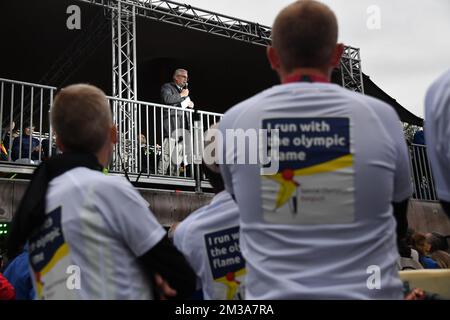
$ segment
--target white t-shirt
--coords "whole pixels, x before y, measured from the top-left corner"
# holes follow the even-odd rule
[[[428,156],[432,167],[436,190],[439,199],[450,202],[450,69],[432,84],[426,95],[425,104],[425,136]]]
[[[325,83],[292,83],[273,87],[235,106],[226,113],[219,126],[227,145],[231,140],[226,138],[226,129],[278,128],[280,137],[279,169],[276,175],[261,176],[259,164],[234,164],[220,165],[227,189],[235,196],[241,215],[241,249],[247,264],[246,298],[254,299],[402,299],[402,287],[396,267],[398,255],[396,243],[396,224],[391,203],[406,200],[412,193],[407,148],[398,116],[390,106],[378,100],[343,89],[337,85]],[[258,144],[254,142],[245,144],[241,142],[224,151],[229,162],[244,159],[241,153]]]
[[[228,192],[222,191],[213,198],[211,203],[190,214],[186,219],[181,222],[175,230],[174,237],[174,244],[184,255],[194,270],[200,280],[205,300],[239,300],[244,298],[245,290],[245,262],[240,252],[239,245],[239,216],[238,207]]]
[[[137,257],[142,256],[163,238],[165,231],[148,208],[148,204],[132,186],[128,181],[121,177],[107,176],[100,172],[84,168],[75,168],[57,177],[50,182],[46,198],[47,219],[38,234],[31,238],[29,244],[30,261],[33,280],[38,299],[153,299],[151,280],[138,263]]]

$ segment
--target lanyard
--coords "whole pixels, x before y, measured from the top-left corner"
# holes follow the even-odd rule
[[[298,82],[307,82],[311,83],[316,82],[323,83],[327,83],[331,82],[325,77],[320,75],[302,75],[296,74],[287,77],[284,79],[283,84]]]

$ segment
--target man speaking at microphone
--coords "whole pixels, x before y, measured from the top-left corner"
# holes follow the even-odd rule
[[[189,113],[184,111],[184,109],[193,108],[195,104],[189,99],[188,80],[188,71],[184,69],[178,69],[174,71],[173,82],[164,84],[161,88],[161,100],[163,104],[180,108],[180,110],[163,110],[163,124],[164,138],[162,152],[162,158],[159,163],[158,168],[158,174],[167,174],[167,170],[170,166],[171,170],[170,175],[178,175],[181,162],[186,165],[191,156],[190,134]]]

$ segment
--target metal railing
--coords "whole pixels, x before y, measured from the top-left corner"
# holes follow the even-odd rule
[[[112,97],[108,97],[119,136],[118,143],[114,150],[110,171],[130,175],[148,182],[168,183],[169,179],[175,184],[182,184],[188,182],[200,190],[206,179],[200,169],[206,130],[221,120],[222,114],[200,110],[184,109],[158,104]],[[2,164],[13,163],[36,165],[57,151],[51,134],[52,130],[49,121],[49,111],[57,88],[0,78],[0,121],[1,143],[0,152]],[[414,186],[413,199],[436,201],[437,199],[432,172],[425,146],[412,144],[409,148],[410,154],[411,175]],[[133,114],[135,121],[131,127],[125,119]]]
[[[199,118],[197,121],[196,127],[199,133],[198,142],[199,147],[197,155],[202,155],[203,153],[203,149],[205,137],[205,134],[207,130],[220,121],[224,114],[202,111],[198,111]]]
[[[134,181],[165,183],[170,179],[177,184],[190,181],[191,186],[204,179],[199,167],[202,157],[204,138],[204,132],[211,126],[219,121],[222,115],[217,113],[188,109],[182,109],[177,107],[113,97],[107,97],[111,107],[114,121],[118,129],[118,142],[114,149],[110,172],[123,174],[134,177]],[[0,78],[0,118],[1,146],[0,151],[2,164],[26,164],[34,166],[49,157],[57,151],[48,115],[57,88]],[[131,124],[126,119],[131,116],[135,119]]]
[[[413,198],[420,200],[434,201],[438,200],[435,188],[435,185],[431,168],[430,162],[429,162],[426,150],[426,146],[424,145],[411,144],[409,148],[410,163],[411,167],[411,172],[413,184]]]
[[[53,96],[56,88],[42,85],[3,79],[0,78],[0,122],[1,144],[0,150],[1,160],[5,161],[32,164],[39,163],[43,158],[51,156],[52,152],[52,148],[43,148],[43,146],[53,146],[52,136],[48,133],[52,131],[48,122],[48,111],[53,101]]]
[[[145,175],[173,176],[193,179],[194,149],[193,133],[194,128],[193,121],[194,110],[132,100],[108,97],[113,111],[114,121],[118,128],[119,136],[118,143],[114,151],[113,160],[111,171],[124,172]],[[136,121],[131,128],[126,127],[129,122],[123,120],[131,113],[135,113]]]

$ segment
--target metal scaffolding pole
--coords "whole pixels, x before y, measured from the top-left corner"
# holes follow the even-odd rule
[[[131,100],[137,100],[137,71],[136,48],[136,9],[134,5],[121,0],[113,1],[111,0],[108,5],[112,12],[112,42],[113,74],[112,93],[114,97]],[[116,164],[122,163],[122,168],[113,167],[114,172],[123,170],[132,171],[137,171],[138,146],[137,119],[137,104],[129,102],[119,101],[113,101],[113,110],[119,113],[115,115],[115,122],[119,130],[119,140],[114,153],[115,160],[119,159],[120,161],[112,161]]]

